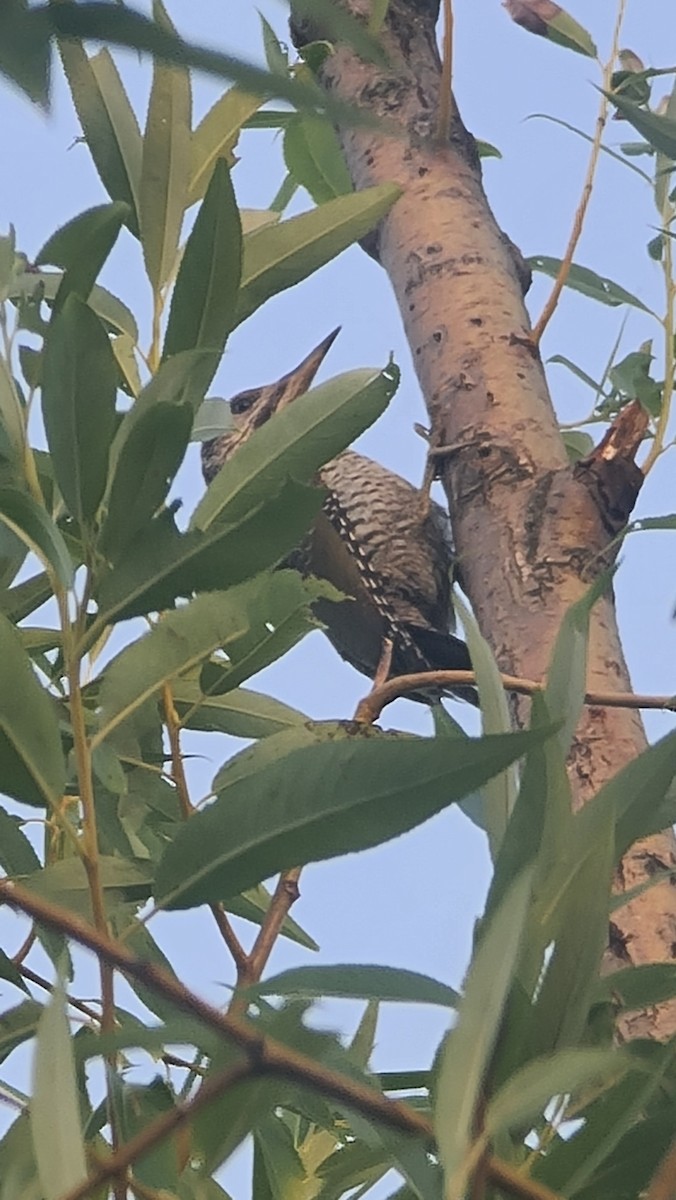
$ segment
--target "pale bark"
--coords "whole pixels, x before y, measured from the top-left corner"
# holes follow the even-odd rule
[[[397,136],[386,136],[381,128],[343,128],[339,133],[356,189],[395,180],[403,190],[370,248],[390,276],[430,417],[433,445],[449,448],[440,463],[464,585],[481,627],[504,671],[534,679],[544,679],[554,638],[568,606],[581,597],[605,562],[608,543],[631,509],[623,492],[609,496],[571,469],[558,429],[539,353],[531,341],[517,253],[497,225],[484,194],[474,143],[453,106],[450,136],[442,145],[437,138],[440,73],[435,31],[439,0],[391,0],[382,39],[391,67],[386,73],[339,44],[323,65],[321,81],[331,93],[395,125]],[[581,804],[647,745],[640,715],[628,709],[587,708],[577,731],[569,765],[576,803]],[[676,942],[676,890],[665,883],[614,914],[617,935],[608,956],[615,965],[673,959]],[[613,598],[609,595],[594,608],[589,658],[588,689],[631,690],[618,633]],[[676,844],[671,830],[634,847],[621,866],[620,886],[633,887],[658,861],[671,868],[676,862]],[[646,1014],[629,1024],[632,1036],[667,1036],[676,1031],[676,1005]],[[319,28],[293,28],[297,45],[322,35]],[[352,13],[368,13],[369,0],[346,0]],[[638,491],[627,463],[629,493]],[[522,719],[528,706],[521,700],[515,711]]]

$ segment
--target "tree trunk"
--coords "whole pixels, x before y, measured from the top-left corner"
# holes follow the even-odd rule
[[[438,135],[441,66],[435,35],[439,0],[390,0],[382,41],[391,69],[385,71],[338,44],[322,66],[321,82],[328,91],[380,119],[380,128],[343,128],[338,131],[356,189],[396,180],[403,194],[379,228],[376,243],[369,248],[391,278],[430,418],[432,445],[446,449],[437,462],[448,500],[463,582],[477,619],[504,672],[542,680],[563,615],[608,560],[608,543],[628,517],[642,478],[630,457],[610,467],[597,460],[589,470],[571,468],[558,428],[539,352],[532,341],[524,297],[524,261],[497,225],[484,194],[476,147],[452,100],[450,126],[442,142]],[[583,804],[604,782],[645,748],[646,737],[637,711],[597,707],[584,709],[568,764],[576,803]],[[676,890],[662,883],[616,912],[608,965],[673,960],[676,941]],[[613,596],[607,595],[593,609],[587,688],[626,691],[631,687],[618,633]],[[658,864],[671,869],[676,862],[672,830],[635,845],[622,863],[617,884],[623,889],[634,887]],[[623,1034],[666,1037],[676,1032],[676,1004],[628,1018]],[[321,37],[321,29],[299,20],[291,25],[296,46]],[[368,14],[370,0],[346,0],[355,15]],[[523,700],[514,709],[521,721],[527,710]],[[392,136],[382,132],[384,120],[394,127]]]

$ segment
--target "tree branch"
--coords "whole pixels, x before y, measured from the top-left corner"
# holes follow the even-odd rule
[[[385,707],[394,700],[410,693],[428,688],[452,688],[476,684],[476,674],[472,671],[450,670],[438,670],[398,676],[371,690],[358,704],[354,718],[358,723],[371,724],[379,717]],[[585,706],[676,711],[676,696],[654,696],[620,692],[588,691],[584,698]],[[506,691],[528,696],[543,691],[544,684],[516,676],[501,674],[500,679]]]
[[[301,1052],[294,1051],[272,1038],[257,1031],[248,1021],[230,1014],[223,1014],[198,997],[162,968],[138,958],[123,946],[67,910],[44,901],[24,887],[3,879],[0,883],[0,901],[88,948],[102,961],[141,982],[237,1045],[247,1057],[247,1061],[229,1067],[205,1082],[195,1097],[161,1117],[119,1149],[84,1182],[62,1200],[82,1200],[107,1179],[120,1177],[133,1161],[228,1088],[253,1076],[276,1076],[302,1084],[354,1109],[370,1119],[430,1143],[434,1140],[433,1126],[427,1117],[401,1101],[391,1099],[370,1087],[327,1068]],[[559,1195],[535,1181],[525,1177],[508,1164],[491,1157],[487,1164],[487,1178],[524,1200],[562,1200]]]

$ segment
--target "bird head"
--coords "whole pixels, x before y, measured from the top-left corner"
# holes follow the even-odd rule
[[[240,392],[229,401],[232,423],[231,430],[218,437],[202,443],[202,467],[206,483],[210,482],[221,468],[243,443],[274,414],[280,411],[309,389],[319,368],[340,330],[340,326],[330,334],[295,368],[274,383]]]

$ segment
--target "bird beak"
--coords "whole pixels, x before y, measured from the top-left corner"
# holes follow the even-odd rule
[[[342,327],[337,327],[298,365],[286,375],[282,377],[274,387],[274,391],[279,398],[275,410],[279,411],[299,396],[308,391],[324,359],[340,331]]]

